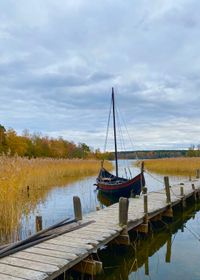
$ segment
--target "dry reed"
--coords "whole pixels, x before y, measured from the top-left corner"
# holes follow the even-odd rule
[[[196,169],[200,169],[200,158],[196,157],[192,158],[171,158],[157,159],[145,160],[144,162],[145,168],[149,171],[161,174],[172,175],[190,176],[195,176]],[[137,165],[139,164],[138,162]]]
[[[51,188],[55,186],[61,186],[84,177],[97,174],[100,166],[100,162],[96,160],[81,160],[73,159],[75,160],[59,159],[34,159],[22,158],[17,156],[15,157],[1,156],[0,159],[0,243],[16,240],[18,239],[18,232],[22,215],[28,215],[30,211],[34,210],[39,201],[43,201]],[[106,161],[105,165],[108,169],[112,169],[112,164]],[[29,191],[27,191],[27,186],[29,186]]]

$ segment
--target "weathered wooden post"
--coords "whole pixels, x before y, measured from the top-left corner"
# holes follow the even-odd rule
[[[181,196],[184,196],[184,189],[182,185],[180,188],[180,192]]]
[[[27,186],[27,195],[29,199],[30,193],[30,188],[31,187]]]
[[[141,170],[140,174],[142,175],[140,175],[141,189],[143,194],[146,193],[147,193],[147,187],[146,189],[143,185],[143,180],[144,166],[144,161],[142,161],[141,164]]]
[[[38,232],[42,230],[42,216],[36,216],[35,224],[36,230],[36,232]]]
[[[189,181],[191,181],[192,180],[191,175],[190,173],[189,177]]]
[[[119,203],[119,224],[122,228],[122,230],[119,236],[115,238],[116,239],[112,242],[119,244],[124,245],[130,245],[130,240],[127,228],[128,220],[128,215],[129,201],[127,198],[121,197],[120,196]]]
[[[144,212],[143,223],[138,226],[135,228],[134,229],[135,231],[147,234],[148,232],[149,227],[148,220],[148,198],[147,194],[144,194],[143,197],[143,202]]]
[[[122,226],[126,226],[128,222],[128,214],[129,200],[127,198],[121,197],[120,196],[119,203],[119,225]]]
[[[167,210],[161,215],[171,218],[173,217],[173,212],[171,204],[171,195],[170,191],[169,178],[170,177],[166,176],[165,175],[164,180],[166,195],[166,202],[168,205],[168,207]]]
[[[164,178],[165,189],[166,193],[166,201],[169,205],[171,202],[171,195],[170,191],[169,178],[170,177],[166,176]]]
[[[182,207],[185,208],[186,206],[186,202],[184,192],[184,188],[182,184],[180,187],[180,192],[182,204]]]
[[[74,214],[75,218],[77,221],[82,220],[82,210],[80,198],[78,196],[74,196],[73,199],[74,210]]]
[[[141,193],[146,194],[147,194],[147,187],[143,187],[143,192]]]
[[[192,186],[194,198],[195,202],[197,200],[197,196],[196,189],[194,184],[192,184]]]
[[[148,224],[148,198],[147,194],[144,194],[143,199],[144,197],[144,224]]]
[[[200,177],[200,169],[197,169],[196,172],[196,178],[199,179]]]

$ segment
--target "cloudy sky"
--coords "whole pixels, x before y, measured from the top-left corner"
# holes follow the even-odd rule
[[[112,85],[115,89],[117,102],[130,134],[134,145],[134,149],[165,149],[188,148],[192,143],[197,144],[200,140],[200,0],[194,0],[81,0],[0,0],[0,123],[7,128],[12,127],[20,133],[26,128],[33,132],[37,132],[54,137],[61,136],[66,139],[76,142],[85,142],[95,148],[103,148]],[[127,141],[126,148],[133,148]],[[111,149],[111,139],[107,148]]]

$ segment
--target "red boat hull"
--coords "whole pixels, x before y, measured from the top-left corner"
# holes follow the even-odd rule
[[[140,173],[135,177],[131,179],[124,182],[118,183],[118,184],[106,182],[98,182],[97,185],[98,189],[102,191],[103,192],[112,194],[116,195],[120,195],[125,196],[132,194],[131,193],[135,195],[139,195],[141,192],[142,187],[145,186],[145,181],[143,173]]]

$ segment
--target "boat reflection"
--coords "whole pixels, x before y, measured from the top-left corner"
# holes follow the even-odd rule
[[[107,207],[113,204],[118,202],[119,201],[119,197],[117,196],[115,196],[111,194],[107,194],[103,192],[100,190],[98,190],[97,198],[102,208],[105,207]]]

